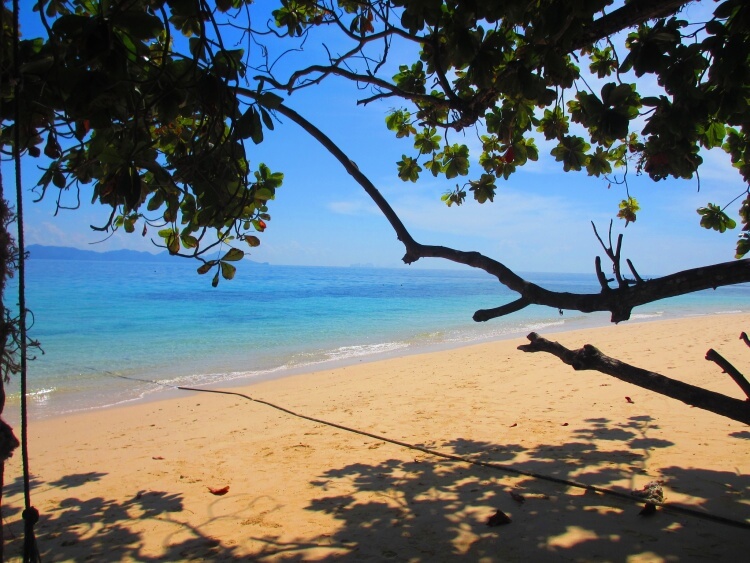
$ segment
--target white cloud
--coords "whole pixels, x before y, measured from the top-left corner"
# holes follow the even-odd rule
[[[375,204],[371,202],[359,200],[352,200],[350,201],[337,201],[328,203],[326,206],[329,210],[336,214],[353,216],[360,215],[379,215],[380,212]]]

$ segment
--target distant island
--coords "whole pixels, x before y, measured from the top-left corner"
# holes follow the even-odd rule
[[[179,259],[169,255],[166,250],[155,254],[144,251],[124,250],[115,250],[100,252],[69,247],[52,246],[34,244],[26,246],[30,259],[74,260],[91,261],[134,262],[174,262]],[[260,265],[268,265],[267,261],[263,263],[247,260],[249,262]]]

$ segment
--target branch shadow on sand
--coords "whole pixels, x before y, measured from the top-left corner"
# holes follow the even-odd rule
[[[654,474],[648,470],[650,452],[673,445],[670,441],[649,437],[649,430],[657,428],[651,417],[640,416],[618,424],[605,418],[588,418],[581,427],[571,429],[571,438],[563,443],[548,443],[529,450],[516,443],[505,444],[459,439],[421,446],[478,461],[512,467],[526,474],[441,458],[416,450],[398,458],[336,466],[333,452],[330,467],[309,483],[316,488],[305,510],[328,515],[335,524],[326,534],[302,537],[295,534],[295,522],[290,517],[279,534],[248,533],[249,537],[208,536],[203,524],[190,526],[179,514],[185,510],[183,495],[162,491],[141,491],[127,499],[86,498],[75,491],[90,481],[103,479],[106,474],[94,472],[72,474],[51,483],[33,482],[34,488],[53,488],[60,493],[54,505],[39,506],[42,515],[36,531],[43,561],[220,561],[243,560],[268,561],[347,561],[354,560],[430,562],[435,561],[524,561],[679,560],[743,560],[750,547],[748,531],[662,508],[650,516],[642,516],[643,501],[625,499],[536,478],[532,473],[628,493],[652,480],[662,479],[667,502],[682,494],[691,496],[694,509],[750,523],[750,477],[737,472],[667,467]],[[6,536],[6,557],[15,562],[22,549],[22,525],[16,504],[3,506]],[[173,524],[174,534],[163,534],[159,553],[144,551],[145,540],[155,522]],[[486,521],[499,509],[513,520],[508,524],[491,528]],[[6,496],[18,496],[23,490],[19,480],[6,486]],[[246,548],[252,544],[250,559]]]
[[[750,548],[750,534],[745,530],[663,508],[650,516],[640,515],[644,502],[635,498],[631,500],[531,477],[415,452],[413,460],[391,459],[375,464],[357,463],[327,470],[312,483],[321,493],[306,506],[308,511],[328,513],[341,525],[332,535],[314,539],[314,543],[328,542],[331,554],[315,560],[346,560],[359,559],[405,561],[546,561],[639,560],[682,560],[687,556],[703,560],[742,560]],[[650,451],[674,445],[670,441],[648,437],[648,430],[656,427],[652,418],[642,415],[618,424],[604,418],[586,419],[587,426],[573,430],[574,438],[567,443],[542,445],[529,451],[516,444],[496,444],[460,439],[440,444],[434,449],[480,461],[509,466],[520,470],[628,493],[652,480],[662,480],[667,502],[678,492],[693,495],[692,509],[750,523],[750,505],[737,501],[750,499],[750,477],[735,472],[668,467],[653,475],[646,470]],[[304,551],[291,553],[270,541],[260,560],[309,561]],[[492,528],[486,521],[499,509],[512,518],[512,523]],[[607,450],[593,440],[612,442]]]
[[[120,502],[99,497],[83,499],[71,494],[72,490],[104,477],[105,473],[89,472],[68,475],[53,482],[44,483],[33,479],[32,489],[55,488],[67,494],[54,505],[41,508],[40,520],[34,529],[42,558],[44,562],[67,561],[136,561],[140,562],[193,560],[198,561],[233,560],[233,548],[222,545],[221,541],[203,534],[196,528],[189,529],[189,538],[174,542],[168,537],[164,538],[163,551],[157,555],[143,552],[143,533],[132,528],[133,521],[166,520],[183,510],[182,495],[158,491],[140,491],[133,498]],[[8,561],[20,561],[23,547],[23,525],[20,506],[5,504],[3,508],[5,542],[5,555]],[[23,492],[23,485],[19,477],[5,488],[5,496],[11,496]],[[186,523],[175,521],[175,528],[185,531]]]

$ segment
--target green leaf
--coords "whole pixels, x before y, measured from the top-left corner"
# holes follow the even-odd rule
[[[706,129],[703,135],[703,143],[706,148],[721,147],[726,135],[726,129],[723,123],[713,122]]]
[[[197,269],[197,273],[202,275],[207,273],[208,272],[216,265],[216,261],[214,259],[203,264]]]
[[[597,147],[596,151],[587,159],[586,165],[587,171],[589,175],[598,177],[602,174],[609,174],[613,171],[611,165],[608,159],[608,152],[601,147]]]
[[[235,248],[231,248],[224,256],[221,260],[232,261],[236,261],[241,260],[244,256],[244,252],[241,250]]]
[[[441,196],[441,201],[445,202],[448,207],[450,207],[454,204],[460,206],[464,202],[466,195],[465,191],[456,186],[455,190],[447,192]]]
[[[580,171],[587,161],[586,151],[590,150],[590,146],[581,137],[569,136],[565,136],[555,148],[551,152],[557,161],[563,162],[563,169],[567,172],[571,170]]]
[[[455,144],[445,149],[442,163],[446,178],[451,179],[459,175],[467,175],[469,167],[469,157],[468,146]]]
[[[707,229],[713,229],[723,234],[728,229],[734,229],[736,226],[736,222],[732,219],[722,210],[720,206],[710,203],[705,207],[700,208],[696,211],[701,215],[700,225]]]
[[[265,108],[259,107],[263,123],[266,127],[266,128],[270,130],[274,130],[274,123],[270,115]]]
[[[253,138],[253,140],[257,145],[263,138],[261,122],[260,118],[254,106],[250,106],[246,112],[241,117],[235,121],[234,128],[234,133],[237,139],[242,139]],[[254,140],[259,137],[260,141]]]
[[[199,246],[199,242],[197,238],[191,235],[181,235],[181,239],[183,247],[187,249],[196,248]]]
[[[224,279],[229,280],[233,279],[235,275],[236,271],[236,267],[226,262],[220,262],[221,275]]]
[[[626,220],[626,227],[631,222],[636,222],[636,212],[640,210],[639,204],[636,199],[632,197],[628,197],[626,200],[622,200],[619,206],[620,211],[618,212],[617,216],[622,219]]]
[[[279,108],[283,102],[283,98],[273,93],[270,92],[266,92],[261,94],[258,98],[259,103],[271,110]]]
[[[406,181],[416,182],[422,169],[414,158],[402,155],[402,160],[397,162],[398,170],[398,175],[401,180]]]
[[[245,242],[251,247],[258,247],[260,244],[260,240],[258,237],[254,236],[245,236]]]
[[[474,191],[474,197],[477,202],[481,204],[485,203],[488,200],[493,202],[496,188],[495,183],[495,176],[490,174],[483,174],[479,181],[470,181],[471,186],[470,191]]]
[[[741,235],[737,243],[736,252],[735,257],[738,259],[743,258],[750,250],[750,233],[745,232]]]
[[[266,200],[273,200],[275,197],[274,191],[270,189],[265,187],[261,187],[256,190],[254,194],[255,199]]]
[[[253,106],[251,116],[252,125],[251,134],[252,141],[256,144],[260,144],[263,140],[263,132],[260,115]]]
[[[158,235],[165,240],[166,245],[168,250],[171,254],[175,254],[179,252],[180,248],[180,240],[179,233],[173,229],[169,228],[158,231]]]
[[[219,272],[218,269],[211,283],[212,287],[217,287],[219,283]]]
[[[147,207],[148,211],[154,211],[158,209],[163,205],[164,201],[164,195],[162,190],[157,190],[153,195],[149,201]]]

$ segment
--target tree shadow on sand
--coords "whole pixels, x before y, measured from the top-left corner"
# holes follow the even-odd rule
[[[360,559],[404,561],[561,561],[626,560],[633,555],[649,560],[743,560],[750,547],[749,531],[663,508],[651,516],[639,515],[645,503],[534,478],[415,452],[414,460],[389,459],[377,464],[353,464],[328,470],[312,483],[321,489],[318,497],[311,501],[306,510],[327,513],[341,524],[336,532],[324,538],[315,538],[315,543],[326,541],[334,553],[315,560],[345,560]],[[585,420],[588,426],[573,430],[574,439],[566,443],[542,445],[529,451],[516,444],[496,444],[459,439],[443,443],[434,449],[479,461],[511,466],[520,470],[628,493],[655,478],[663,479],[667,502],[671,491],[691,494],[698,500],[695,509],[750,523],[750,506],[737,501],[750,499],[750,477],[731,472],[669,467],[654,476],[645,472],[650,451],[674,445],[670,441],[648,437],[648,430],[657,428],[650,417],[633,417],[621,425],[603,418]],[[270,542],[264,554],[267,560],[308,561],[306,554]],[[513,519],[509,525],[490,527],[486,521],[498,509]],[[612,449],[598,449],[593,439],[612,441]]]
[[[378,463],[356,463],[328,469],[311,482],[317,491],[305,510],[326,514],[338,524],[321,536],[294,537],[295,523],[291,518],[284,523],[284,536],[269,534],[240,538],[213,537],[205,532],[208,522],[191,527],[178,516],[184,509],[182,494],[142,490],[130,499],[83,498],[75,489],[107,475],[95,472],[72,474],[51,483],[33,482],[33,488],[54,488],[62,494],[53,505],[39,506],[42,516],[36,530],[43,561],[218,561],[241,560],[268,561],[347,561],[356,560],[430,562],[437,561],[625,561],[631,557],[657,561],[697,560],[743,561],[750,546],[749,531],[661,508],[653,516],[640,516],[643,501],[625,499],[532,477],[531,473],[629,493],[652,479],[663,479],[667,502],[682,494],[692,495],[695,509],[750,523],[750,478],[737,472],[667,467],[654,474],[647,471],[650,452],[673,445],[669,441],[650,437],[649,431],[658,428],[650,417],[632,417],[622,424],[603,418],[587,419],[582,427],[573,429],[568,442],[543,444],[530,450],[516,443],[503,444],[463,439],[419,445],[479,462],[502,465],[520,470],[523,474],[442,458],[416,450],[398,459],[386,459]],[[15,562],[22,549],[22,526],[18,501],[23,485],[17,480],[6,487],[6,494],[16,501],[3,507],[6,533],[6,557]],[[490,528],[486,521],[499,509],[512,518],[510,524]],[[146,552],[143,546],[147,534],[152,547],[154,533],[162,534],[160,553]],[[241,543],[252,543],[254,552],[249,559]]]
[[[225,546],[217,539],[202,534],[198,528],[189,528],[189,538],[174,542],[165,536],[162,553],[150,554],[143,551],[143,533],[132,529],[134,519],[142,524],[151,520],[170,521],[170,515],[183,511],[182,495],[156,491],[140,491],[133,498],[120,502],[99,497],[82,499],[72,495],[61,499],[55,506],[47,506],[42,510],[35,532],[43,561],[135,561],[147,563],[154,561],[225,561],[234,559],[233,548]],[[2,513],[5,523],[5,555],[8,561],[20,561],[23,547],[23,525],[20,514],[22,506],[5,504]],[[53,482],[44,483],[33,478],[32,489],[55,488],[67,492],[89,482],[106,477],[104,473],[91,472],[69,475]],[[23,491],[23,481],[19,478],[5,488],[5,495],[10,497]],[[187,525],[175,521],[175,526],[184,532]]]

